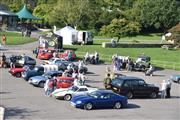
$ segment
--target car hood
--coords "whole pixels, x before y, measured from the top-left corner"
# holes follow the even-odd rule
[[[56,89],[55,92],[54,90],[52,94],[56,94],[62,92],[67,92],[68,90],[68,88],[59,88],[61,89]]]
[[[160,87],[153,85],[155,84],[147,84],[148,87],[154,88],[158,88]]]
[[[32,80],[45,80],[49,78],[42,76],[34,76],[36,77],[31,77]]]
[[[23,68],[11,68],[10,71],[22,71],[26,69]]]
[[[94,99],[92,97],[87,95],[88,94],[82,94],[75,96],[72,98],[72,102],[80,101],[84,101]]]

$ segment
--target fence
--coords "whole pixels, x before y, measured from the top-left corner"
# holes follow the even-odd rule
[[[175,62],[162,61],[152,60],[151,59],[151,63],[156,66],[159,67],[165,68],[168,69],[180,70],[180,62],[179,61]],[[100,54],[100,60],[102,60],[106,62],[111,63],[112,59],[112,55],[110,55]],[[85,56],[86,52],[76,52],[77,56],[83,58]],[[133,58],[134,60],[137,58],[130,57]]]

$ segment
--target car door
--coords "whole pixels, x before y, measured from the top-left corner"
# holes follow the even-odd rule
[[[113,102],[112,103],[113,100],[112,95],[109,93],[104,93],[106,94],[101,94],[101,95],[97,101],[95,102],[97,102],[96,105],[98,108],[107,108],[112,106]]]
[[[144,80],[140,79],[138,81],[138,88],[137,95],[140,96],[146,96],[150,94],[150,92],[147,85]]]

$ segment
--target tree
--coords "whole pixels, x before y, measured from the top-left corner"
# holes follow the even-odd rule
[[[170,28],[178,23],[180,19],[180,2],[176,0],[137,0],[134,4],[132,9],[128,10],[126,11],[128,11],[126,15],[128,19],[137,21],[138,22],[145,28],[153,27],[157,29],[161,29],[165,31],[169,28]],[[130,15],[132,16],[129,16]]]
[[[174,40],[174,43],[179,46],[177,47],[180,47],[180,46],[180,23],[170,29],[168,31],[172,33],[172,35],[166,40]]]
[[[89,1],[87,0],[58,0],[57,5],[56,5],[51,13],[50,20],[52,22],[58,22],[58,21],[62,22],[67,25],[69,24],[73,26],[77,26],[78,27],[81,22],[83,18],[86,14],[88,7]]]
[[[139,33],[140,29],[140,24],[136,22],[134,22],[124,19],[113,19],[111,23],[109,25],[105,26],[102,27],[101,32],[102,35],[113,37],[118,37],[118,42],[121,37],[122,37],[134,35],[138,33]]]

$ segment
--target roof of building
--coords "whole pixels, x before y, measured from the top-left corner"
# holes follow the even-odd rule
[[[15,14],[18,15],[19,18],[22,19],[28,19],[37,20],[41,20],[41,18],[38,18],[32,15],[28,10],[26,6],[25,4],[22,9],[18,12]]]

